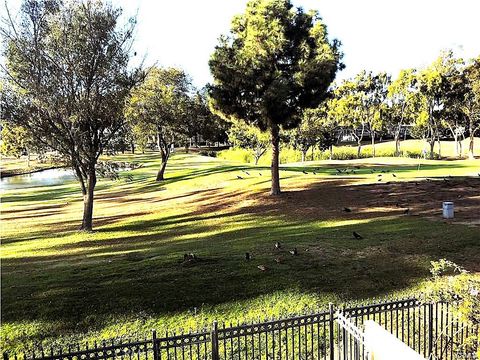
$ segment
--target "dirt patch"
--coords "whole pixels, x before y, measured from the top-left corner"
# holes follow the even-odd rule
[[[211,193],[204,197],[195,198],[196,209],[195,214],[204,214],[210,212],[221,212],[228,215],[247,214],[283,215],[292,218],[319,220],[350,219],[371,219],[384,216],[419,216],[440,221],[447,221],[442,218],[442,201],[453,201],[455,205],[455,219],[448,222],[467,224],[473,226],[480,226],[480,179],[473,178],[461,179],[426,180],[406,182],[373,183],[365,184],[356,179],[320,180],[312,184],[290,184],[284,187],[284,192],[278,197],[269,196],[267,192],[254,192],[246,190],[238,192],[234,194],[221,192]]]

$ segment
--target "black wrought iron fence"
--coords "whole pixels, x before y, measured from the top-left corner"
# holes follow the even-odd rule
[[[172,360],[245,360],[249,359],[268,360],[272,359],[339,360],[363,359],[364,355],[355,337],[349,336],[336,320],[335,307],[331,304],[328,310],[312,314],[252,324],[245,324],[234,326],[219,325],[215,321],[211,328],[193,333],[167,334],[159,337],[154,330],[148,339],[102,341],[89,344],[45,348],[39,347],[16,353],[3,353],[4,360]],[[430,304],[422,303],[415,299],[404,299],[352,307],[341,308],[341,313],[360,329],[366,320],[373,320],[424,357],[432,359],[454,360],[461,352],[466,360],[464,343],[470,334],[479,332],[460,323],[453,315],[448,304]]]

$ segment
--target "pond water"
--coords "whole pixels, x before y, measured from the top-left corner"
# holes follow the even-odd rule
[[[7,190],[42,186],[59,185],[71,180],[76,179],[73,170],[60,168],[58,169],[50,169],[36,172],[29,174],[25,174],[2,178],[0,182],[0,190]]]

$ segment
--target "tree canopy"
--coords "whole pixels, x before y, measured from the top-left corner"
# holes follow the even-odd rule
[[[342,68],[341,59],[340,44],[337,40],[329,41],[325,24],[316,11],[306,12],[300,8],[294,8],[289,0],[255,0],[247,2],[246,12],[233,18],[230,33],[221,37],[210,60],[209,65],[215,82],[208,87],[213,106],[227,118],[242,120],[261,129],[270,131],[273,151],[272,162],[272,186],[271,193],[275,195],[280,193],[280,188],[278,168],[279,134],[280,129],[294,128],[300,123],[303,109],[316,107],[325,97],[328,88],[334,79],[338,69]]]
[[[40,142],[62,154],[71,164],[79,180],[84,199],[84,213],[81,229],[92,230],[94,189],[96,184],[95,167],[98,159],[114,135],[123,123],[123,109],[130,90],[141,78],[141,71],[129,67],[132,35],[135,23],[134,18],[124,25],[119,24],[121,9],[98,1],[66,2],[51,0],[38,1],[26,0],[22,3],[20,20],[15,22],[11,16],[8,23],[0,30],[6,44],[4,72],[10,89],[9,96],[2,96],[2,118],[24,127]]]

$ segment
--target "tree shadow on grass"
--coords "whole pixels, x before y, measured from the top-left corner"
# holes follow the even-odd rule
[[[336,209],[351,195],[318,204],[319,188],[331,189],[324,184],[318,188],[288,192],[266,203],[262,200],[240,208],[229,206],[239,201],[235,194],[225,194],[220,191],[209,192],[205,202],[217,207],[204,207],[182,214],[117,224],[114,220],[98,232],[112,233],[110,239],[90,239],[56,247],[58,255],[5,258],[2,263],[3,320],[10,321],[41,319],[64,322],[64,327],[72,329],[93,313],[99,319],[95,326],[101,327],[103,319],[142,311],[154,315],[187,310],[204,305],[216,305],[253,298],[270,293],[295,289],[305,293],[336,294],[346,299],[381,296],[407,288],[427,277],[430,260],[445,257],[464,265],[473,264],[480,254],[477,229],[441,223],[436,224],[414,217],[406,217],[384,210],[363,213],[359,205],[349,214]],[[182,265],[183,253],[194,252],[201,260],[189,267]],[[365,239],[356,241],[351,235],[354,230],[361,233]],[[275,251],[273,245],[277,241],[282,244],[283,250]],[[244,252],[250,252],[254,259],[245,262]],[[294,257],[287,251],[297,247],[299,255]],[[265,272],[257,270],[260,263],[268,268]],[[352,191],[365,191],[353,187]],[[282,259],[278,265],[275,258]]]

